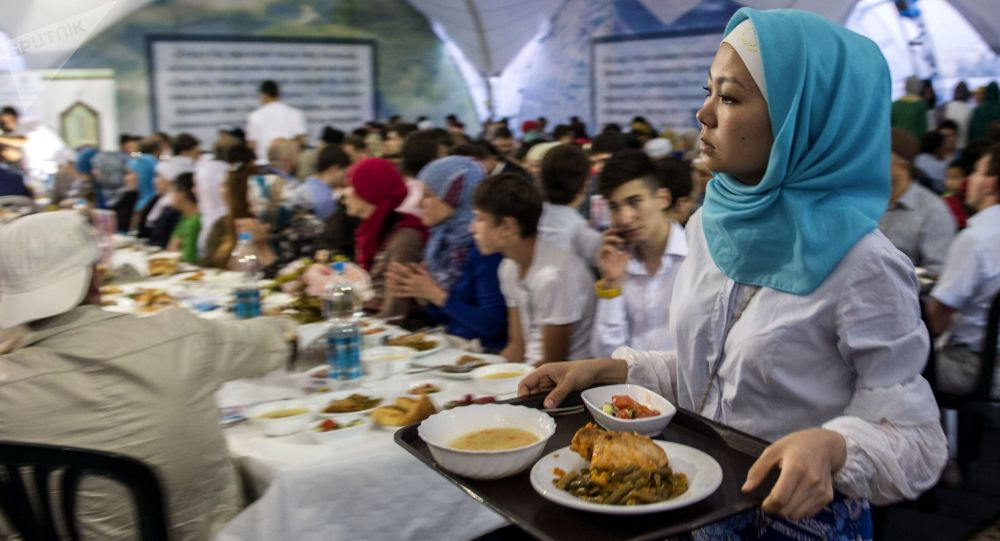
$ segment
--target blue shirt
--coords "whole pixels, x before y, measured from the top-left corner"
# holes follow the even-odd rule
[[[0,196],[21,196],[32,197],[32,194],[25,184],[23,176],[9,169],[5,166],[0,166]]]
[[[427,311],[436,321],[445,323],[447,333],[469,339],[478,338],[486,351],[493,352],[500,351],[507,343],[507,307],[499,285],[498,276],[498,267],[503,258],[502,254],[497,253],[484,256],[473,246],[461,277],[453,286],[444,305],[440,307],[428,304]]]
[[[296,189],[293,201],[296,205],[311,209],[316,216],[321,220],[325,220],[335,211],[336,197],[331,187],[321,180],[315,177],[310,176]]]
[[[155,172],[157,161],[155,157],[147,154],[143,154],[138,157],[131,159],[128,164],[128,168],[132,171],[136,173],[137,177],[138,198],[135,205],[134,210],[141,210],[155,197],[156,193],[154,184]]]

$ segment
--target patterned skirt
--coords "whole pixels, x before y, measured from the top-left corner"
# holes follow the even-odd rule
[[[869,504],[866,500],[851,499],[837,493],[833,501],[814,517],[793,521],[766,514],[758,508],[736,515],[693,532],[691,537],[696,541],[734,541],[738,540],[773,541],[871,541],[873,537],[873,527]]]

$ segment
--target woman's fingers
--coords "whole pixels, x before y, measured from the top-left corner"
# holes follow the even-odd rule
[[[780,459],[780,454],[775,444],[769,445],[753,464],[748,472],[746,480],[742,488],[742,492],[750,492],[757,488],[770,472],[777,464]]]

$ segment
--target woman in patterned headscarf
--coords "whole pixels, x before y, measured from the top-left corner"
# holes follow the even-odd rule
[[[499,287],[497,271],[502,255],[483,256],[477,251],[469,229],[473,216],[473,198],[476,188],[486,175],[483,168],[476,160],[461,156],[450,156],[433,161],[422,169],[417,177],[424,185],[424,196],[421,201],[422,220],[430,229],[430,237],[424,255],[424,265],[392,265],[388,279],[390,293],[396,296],[417,298],[427,303],[426,308],[431,317],[445,325],[448,333],[470,339],[479,339],[486,350],[499,351],[506,343],[506,306]]]

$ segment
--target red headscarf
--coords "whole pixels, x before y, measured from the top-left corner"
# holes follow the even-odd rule
[[[356,195],[376,207],[373,213],[359,224],[355,231],[355,262],[363,268],[369,270],[381,245],[388,236],[397,229],[407,227],[418,230],[426,239],[428,231],[418,218],[410,214],[401,212],[393,227],[388,230],[385,226],[393,212],[406,198],[408,191],[403,178],[395,166],[389,161],[379,158],[365,158],[354,164],[347,172],[347,182],[353,189]]]

